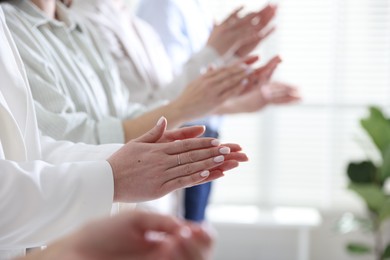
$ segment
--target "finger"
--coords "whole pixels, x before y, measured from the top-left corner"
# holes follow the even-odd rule
[[[238,16],[239,12],[243,10],[244,6],[240,6],[233,10],[233,12],[221,23],[224,24],[234,24],[236,19],[238,18]]]
[[[210,175],[210,171],[206,170],[203,171],[194,173],[189,175],[181,176],[169,180],[163,184],[162,188],[165,194],[181,188],[190,187],[197,183],[199,183],[203,181],[209,177]]]
[[[258,12],[258,17],[260,18],[259,25],[257,29],[261,30],[269,24],[269,23],[275,16],[277,8],[276,5],[267,5],[267,6]]]
[[[248,68],[247,66],[242,64],[243,63],[239,63],[230,66],[218,69],[214,75],[209,75],[211,76],[207,79],[211,81],[211,84],[215,85],[220,84],[225,81],[230,79],[235,76],[245,76],[247,72]]]
[[[247,65],[251,65],[256,62],[260,59],[258,55],[250,55],[245,57],[244,57],[235,62],[235,64],[238,64],[243,63]]]
[[[270,35],[276,30],[276,27],[274,26],[270,28],[267,31],[263,32],[263,31],[258,33],[259,41],[259,42],[264,40],[265,39]]]
[[[229,82],[230,85],[227,87],[225,89],[220,95],[220,99],[221,101],[225,101],[232,97],[234,97],[238,96],[242,93],[245,92],[249,85],[249,81],[247,77],[241,78],[236,77]]]
[[[300,97],[292,96],[294,97],[290,96],[289,97],[285,97],[277,98],[271,102],[274,104],[287,104],[297,102],[301,100],[301,98]]]
[[[242,150],[242,147],[240,145],[233,143],[227,143],[225,144],[220,145],[222,146],[226,146],[230,148],[231,152],[238,152]]]
[[[223,163],[223,164],[211,169],[210,168],[210,173],[214,173],[212,172],[217,171],[225,172],[233,169],[238,167],[240,163],[234,160],[228,160]],[[211,174],[210,175],[211,177]]]
[[[230,148],[225,146],[220,146],[218,147],[214,147],[207,149],[202,149],[188,152],[174,155],[172,155],[170,161],[172,161],[172,167],[170,168],[177,167],[178,165],[182,165],[199,161],[206,160],[206,159],[215,157],[219,155],[226,155],[230,153]]]
[[[235,31],[238,33],[242,32],[243,29],[250,29],[246,32],[253,31],[255,31],[252,25],[252,20],[258,16],[258,14],[253,12],[249,13],[248,14],[241,18],[237,17],[235,21],[235,23],[230,23],[229,31]]]
[[[271,75],[272,75],[276,68],[282,60],[281,60],[279,56],[275,56],[270,60],[263,66],[255,70],[253,74],[256,76],[258,80],[266,81],[266,79],[269,79]]]
[[[189,138],[191,139],[178,140],[174,142],[163,144],[164,145],[163,149],[166,153],[171,155],[174,154],[178,154],[194,150],[203,149],[218,146],[220,145],[220,143],[217,139],[213,138]]]
[[[141,136],[133,140],[136,142],[153,143],[158,141],[163,135],[166,129],[167,123],[167,121],[165,117],[161,117],[158,121],[156,125],[150,130]]]
[[[235,152],[225,155],[225,161],[232,160],[234,160],[240,162],[244,162],[249,161],[249,160],[248,156],[244,153]]]
[[[164,172],[165,183],[175,179],[179,179],[182,177],[188,176],[192,176],[197,173],[200,173],[204,171],[215,167],[219,165],[224,164],[223,163],[225,159],[224,155],[218,155],[218,156],[200,161],[189,163],[182,165],[178,165],[175,167],[168,169]],[[206,176],[201,176],[204,177],[208,177]]]
[[[216,86],[215,87],[215,88],[220,90],[220,94],[221,100],[225,100],[229,97],[236,95],[245,89],[246,86],[249,82],[248,78],[252,71],[249,67],[246,67],[246,70],[243,74],[243,72],[231,75],[227,78],[226,78]]]
[[[131,225],[132,228],[138,228],[142,232],[150,231],[163,232],[170,234],[176,234],[177,230],[181,228],[182,224],[176,219],[168,216],[150,212],[142,211],[132,211],[132,216],[128,217],[129,226]]]
[[[164,137],[166,142],[171,141],[180,140],[198,137],[205,133],[205,126],[191,126],[189,127],[184,127],[179,129],[166,131]]]
[[[206,183],[212,181],[214,181],[220,178],[225,176],[223,172],[224,171],[222,171],[218,169],[216,170],[210,170],[210,174],[209,177],[195,184],[193,184],[193,186]]]

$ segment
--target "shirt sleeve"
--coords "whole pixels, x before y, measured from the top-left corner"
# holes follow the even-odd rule
[[[187,31],[184,25],[185,24],[185,20],[180,10],[174,1],[168,0],[151,1],[143,0],[147,2],[141,2],[137,11],[137,15],[142,19],[149,23],[159,34],[165,46],[167,53],[171,59],[175,72],[178,73],[181,69],[182,65],[188,60],[189,56],[188,49],[191,49],[191,44],[187,36]],[[153,8],[149,8],[152,4]]]
[[[34,37],[39,37],[26,30],[22,20],[8,12],[6,15],[6,20],[24,63],[34,100],[39,127],[42,132],[58,140],[68,140],[76,142],[81,141],[93,144],[116,143],[124,143],[124,133],[121,119],[109,116],[92,117],[89,113],[76,109],[76,104],[70,99],[62,85],[64,81],[58,73],[55,73],[46,60],[45,52]]]
[[[22,247],[32,247],[39,246],[59,237],[88,221],[94,218],[109,215],[113,199],[113,180],[111,166],[105,161],[90,161],[67,163],[56,165],[41,161],[24,162],[20,163],[4,160],[0,160],[0,195],[1,199],[0,208],[2,215],[0,219],[0,250],[10,250]]]
[[[171,100],[179,95],[185,88],[189,83],[197,78],[212,64],[218,67],[222,66],[224,63],[222,59],[216,51],[212,48],[206,46],[202,50],[195,54],[182,66],[182,70],[178,73],[170,83],[165,86],[154,93],[156,99],[164,99]]]

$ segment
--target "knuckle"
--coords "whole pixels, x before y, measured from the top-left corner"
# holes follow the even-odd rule
[[[182,144],[182,148],[184,148],[184,150],[190,150],[192,146],[191,147],[191,142],[189,140],[185,140],[181,142]]]
[[[191,170],[192,170],[191,164],[187,164],[185,165],[184,166],[184,171],[186,175],[187,175],[191,174]]]
[[[197,157],[196,152],[188,152],[187,155],[188,161],[192,163],[192,162],[197,161]]]

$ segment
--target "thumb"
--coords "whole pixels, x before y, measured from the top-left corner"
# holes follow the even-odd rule
[[[158,141],[163,135],[165,131],[167,126],[167,122],[166,118],[162,116],[158,121],[156,125],[150,130],[141,136],[137,138],[134,140],[135,142],[154,143]]]

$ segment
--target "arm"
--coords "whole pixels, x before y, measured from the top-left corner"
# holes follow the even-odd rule
[[[152,122],[155,122],[160,116],[164,116],[170,121],[170,127],[175,127],[192,120],[200,118],[211,113],[217,107],[228,99],[238,95],[244,91],[247,87],[244,79],[249,77],[246,67],[239,62],[230,66],[210,71],[206,73],[190,83],[180,95],[175,100],[164,106],[146,113],[136,118],[130,120],[124,121],[124,125],[126,140],[130,140],[140,135],[144,130],[152,127]]]
[[[109,164],[105,161],[97,162],[84,162],[55,165],[40,161],[18,163],[0,159],[1,177],[0,185],[1,195],[0,211],[3,215],[0,219],[0,249],[6,249],[16,247],[35,247],[53,239],[96,217],[105,215],[110,212],[114,190],[112,172]]]
[[[53,59],[40,45],[36,38],[40,34],[35,34],[34,31],[26,28],[24,20],[17,15],[14,8],[6,5],[3,10],[7,10],[6,14],[7,22],[22,58],[26,69],[27,75],[36,106],[37,117],[40,128],[43,133],[59,140],[83,141],[94,144],[103,143],[124,143],[124,135],[121,120],[109,116],[100,118],[97,120],[85,112],[77,110],[75,105],[63,88],[65,82],[62,76],[51,67],[49,61]]]
[[[96,221],[85,226],[76,232],[48,246],[48,248],[42,251],[37,251],[18,260],[48,260],[55,259],[59,260],[68,259],[88,260],[91,259],[117,259],[118,255],[129,260],[151,259],[190,260],[209,260],[211,256],[212,239],[209,233],[198,225],[190,224],[182,222],[172,217],[150,213],[133,211],[135,212],[126,212],[113,217]]]

